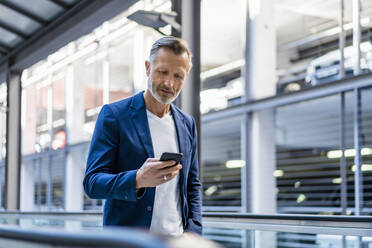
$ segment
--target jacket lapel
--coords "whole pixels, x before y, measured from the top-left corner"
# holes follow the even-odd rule
[[[131,105],[132,111],[132,121],[143,145],[148,155],[148,157],[154,157],[153,147],[151,137],[148,121],[147,116],[145,104],[143,95],[143,91],[133,96],[133,97]]]
[[[186,141],[187,139],[187,129],[184,120],[183,116],[179,113],[175,107],[171,104],[171,109],[175,124],[178,138],[179,150],[183,155],[183,159],[182,157],[181,163],[183,167],[186,166],[185,161],[185,156],[188,156],[187,145]],[[180,185],[182,185],[184,180],[184,168],[180,169],[179,178]]]

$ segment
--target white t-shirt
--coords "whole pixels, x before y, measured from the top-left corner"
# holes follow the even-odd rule
[[[178,184],[179,178],[179,174],[176,177],[169,181],[159,185],[156,187],[155,196],[152,219],[150,228],[150,232],[161,234],[177,236],[181,235],[183,231],[180,197],[180,192]],[[178,140],[174,121],[169,111],[164,117],[160,118],[148,110],[147,109],[147,114],[154,152],[154,157],[159,158],[163,152],[178,152]]]

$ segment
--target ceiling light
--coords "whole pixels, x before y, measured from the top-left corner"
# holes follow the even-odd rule
[[[280,177],[284,175],[284,171],[282,170],[276,170],[273,172],[273,176],[276,177]]]
[[[362,164],[361,169],[361,171],[372,171],[372,164]],[[352,171],[354,172],[356,171],[356,167],[354,164],[352,167]]]
[[[340,150],[333,150],[328,152],[327,153],[327,157],[330,159],[334,159],[343,157],[342,156],[342,151]],[[372,148],[362,148],[360,153],[361,153],[362,156],[365,156],[372,155]],[[355,155],[355,149],[346,149],[344,153],[344,156],[347,157],[354,157]]]
[[[232,168],[240,168],[245,166],[246,164],[244,160],[230,160],[228,161],[227,161],[225,165],[226,165],[226,167],[231,169]]]
[[[334,178],[332,181],[332,183],[337,184],[341,184],[342,182],[342,178]]]

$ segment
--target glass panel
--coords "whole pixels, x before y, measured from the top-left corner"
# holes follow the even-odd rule
[[[203,0],[201,3],[201,75],[202,82],[201,103],[201,112],[206,113],[212,110],[217,110],[225,108],[232,105],[240,103],[240,99],[243,94],[243,81],[241,77],[241,69],[244,64],[243,56],[245,44],[246,0],[222,1],[224,0]],[[222,18],[224,16],[229,18]]]
[[[203,200],[203,207],[213,207],[217,206],[222,207],[227,210],[232,209],[231,206],[240,207],[241,205],[241,167],[245,166],[245,162],[241,160],[241,129],[241,117],[237,117],[229,119],[216,121],[203,124],[202,128],[201,147],[202,168]],[[218,208],[219,210],[223,210],[222,208]],[[209,209],[213,208],[205,208]]]
[[[127,19],[128,14],[140,9],[163,11],[169,11],[171,5],[169,0],[159,0],[155,1],[140,1],[132,6],[129,10],[104,23],[89,34],[74,41],[50,55],[45,59],[33,65],[22,72],[22,139],[21,210],[61,210],[64,206],[64,179],[73,180],[69,175],[65,176],[65,171],[80,175],[84,174],[90,139],[93,133],[95,122],[102,105],[125,98],[138,91],[147,88],[144,62],[148,55],[152,42],[161,36],[155,31],[139,25]],[[89,200],[84,195],[84,209],[102,210],[102,200]],[[68,142],[69,150],[64,150]],[[79,208],[79,200],[74,207]]]
[[[110,61],[106,63],[110,63],[109,72],[109,80],[110,84],[109,95],[109,102],[119,101],[134,94],[134,67],[140,65],[134,65],[134,50],[133,37],[125,37],[125,40],[116,40],[110,44],[108,61]],[[144,67],[144,62],[142,62],[140,66]],[[139,63],[139,61],[135,63]]]
[[[36,0],[32,2],[25,2],[21,0],[12,0],[12,4],[22,9],[26,9],[29,12],[37,16],[41,16],[44,20],[50,21],[54,18],[64,10],[63,8],[51,2],[40,0]]]
[[[82,84],[84,95],[83,94],[84,104],[84,119],[87,126],[89,122],[90,126],[94,127],[94,124],[99,112],[99,107],[103,105],[103,91],[102,60],[98,60],[97,57],[98,52],[94,52],[87,55],[77,60],[73,63],[74,69],[74,82],[78,82]],[[93,130],[89,129],[89,133],[91,136]],[[84,129],[84,131],[88,131],[88,129]]]
[[[309,1],[281,0],[276,2],[275,10],[277,42],[278,46],[277,61],[278,69],[277,73],[278,77],[277,90],[278,94],[286,92],[297,91],[306,88],[331,82],[339,79],[340,67],[339,33],[341,1]],[[372,65],[372,47],[370,41],[371,31],[370,27],[371,25],[370,14],[372,9],[370,1],[366,0],[361,0],[361,28],[362,32],[361,45],[361,71],[366,72],[371,71]],[[354,54],[352,44],[352,15],[353,1],[344,1],[344,19],[345,41],[344,59],[345,77],[352,77],[354,64],[353,60]]]
[[[340,96],[331,96],[276,108],[276,155],[277,167],[274,175],[277,180],[277,211],[283,213],[312,213],[335,214],[340,213],[341,200],[340,195],[340,187],[341,183],[340,172]]]
[[[353,248],[370,247],[372,244],[372,238],[370,237],[353,236],[333,235],[318,233],[305,233],[283,232],[253,230],[235,229],[223,228],[205,227],[203,230],[203,236],[220,244],[224,247],[239,248],[237,247],[252,248],[268,247],[272,248],[276,247],[280,248],[299,247],[320,247],[324,248],[328,247]]]
[[[102,216],[100,215],[82,216],[84,215],[65,216],[62,219],[61,216],[55,215],[39,215],[28,215],[14,216],[4,215],[0,216],[0,224],[4,226],[10,226],[30,229],[37,230],[47,230],[51,231],[64,230],[73,230],[77,231],[82,230],[98,230],[102,229]]]
[[[22,99],[22,155],[37,153],[48,150],[50,146],[51,139],[50,138],[48,122],[48,91],[49,87],[48,82],[46,77],[44,77],[38,81],[40,82],[30,85],[23,88]]]
[[[276,24],[276,32],[278,49],[277,60],[278,76],[277,93],[291,92],[303,89],[312,86],[317,85],[335,80],[338,76],[339,57],[338,46],[338,37],[337,32],[332,31],[339,25],[338,22],[340,6],[339,1],[329,1],[325,2],[315,1],[280,0],[276,2],[275,8]],[[350,1],[345,1],[345,6],[346,22],[350,22],[351,6]]]
[[[51,190],[50,195],[51,193],[51,208],[57,210],[63,210],[64,188],[63,181],[64,183],[65,169],[65,165],[66,161],[64,152],[55,155],[51,157],[51,161],[49,165],[51,170],[51,174],[50,176],[52,180]]]
[[[37,99],[36,100],[37,106],[36,113],[37,117],[36,122],[36,146],[38,146],[35,151],[45,151],[49,149],[51,141],[50,132],[49,134],[48,118],[50,114],[49,112],[48,114],[48,103],[49,85],[38,84],[36,89],[36,95]]]
[[[54,150],[60,149],[65,147],[66,143],[66,105],[65,82],[65,70],[60,70],[55,73],[53,78],[52,86],[51,84],[52,90],[52,129],[51,133],[52,135],[52,139],[51,148]]]
[[[40,144],[36,140],[37,116],[37,86],[38,85],[34,84],[23,88],[22,93],[22,140],[21,144],[22,148],[22,155],[31,154],[37,151],[40,152],[41,150]]]
[[[240,248],[244,247],[243,244],[244,237],[246,233],[253,233],[253,231],[249,231],[239,230],[224,228],[204,227],[203,230],[203,236],[207,239],[212,240],[216,242],[226,248]]]

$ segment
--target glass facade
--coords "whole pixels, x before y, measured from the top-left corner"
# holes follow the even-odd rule
[[[90,141],[98,114],[103,105],[126,98],[141,90],[145,89],[146,83],[144,60],[148,58],[150,46],[160,35],[150,28],[142,27],[128,20],[126,16],[139,9],[145,8],[151,10],[170,11],[170,1],[139,1],[126,12],[105,23],[89,34],[69,44],[23,72],[22,81],[22,161],[21,210],[94,210],[101,209],[103,201],[89,199],[83,192],[81,182],[85,167]],[[78,191],[75,195],[82,195],[81,200],[71,198],[76,203],[70,203],[66,198],[70,197],[68,187],[76,184]]]
[[[370,159],[372,154],[369,130],[372,126],[369,119],[370,107],[369,100],[370,88],[360,89],[359,97],[353,92],[344,92],[344,108],[341,102],[341,94],[285,106],[278,108],[276,112],[276,150],[277,164],[276,171],[278,212],[341,214],[356,215],[356,194],[361,197],[360,213],[364,215],[370,215],[370,196],[369,192],[370,184]],[[359,152],[361,161],[360,172],[361,183],[357,187],[356,178],[356,154],[357,154],[355,137],[359,135],[360,148]],[[344,151],[345,182],[342,177],[342,143]],[[343,129],[341,132],[341,122],[343,122]],[[346,187],[343,194],[342,186]]]
[[[372,199],[372,87],[368,87],[361,90],[360,95],[361,98],[360,103],[360,142],[361,151],[360,149],[361,161],[362,185],[361,184],[362,206],[362,214],[366,214],[371,215]],[[356,170],[352,167],[351,167],[352,171]]]
[[[339,43],[340,1],[248,0],[201,0],[201,78],[200,177],[202,184],[202,208],[203,212],[229,212],[265,214],[323,215],[372,216],[372,82],[369,75],[355,77],[355,52],[352,46],[352,1],[344,1],[344,23],[345,37],[344,62],[345,76],[341,76]],[[20,211],[101,211],[105,200],[90,199],[83,191],[82,183],[89,147],[97,117],[103,105],[129,97],[147,87],[144,62],[148,57],[152,43],[161,36],[159,32],[131,21],[126,17],[137,10],[171,11],[171,0],[140,0],[124,13],[104,23],[92,32],[70,43],[22,72],[21,162]],[[289,231],[259,227],[242,228],[243,224],[229,220],[230,228],[217,221],[213,227],[207,219],[202,235],[226,247],[372,247],[371,238],[356,234],[332,235],[326,232],[314,232],[311,225],[297,231],[295,226]],[[17,224],[29,228],[49,225],[57,228],[100,229],[102,224],[100,215],[88,220],[69,219],[31,218],[17,220],[13,217],[0,219],[1,224]],[[361,6],[360,74],[372,73],[372,1],[360,0]],[[3,82],[0,87],[0,209],[4,209],[7,108],[7,85]],[[170,26],[160,29],[166,34],[170,34]],[[348,83],[346,79],[355,79],[355,85]],[[337,84],[347,86],[336,88]]]
[[[241,121],[241,117],[235,117],[225,120],[221,120],[204,124],[202,128],[202,143],[201,152],[202,166],[203,198],[203,205],[205,209],[213,210],[224,210],[231,211],[231,207],[241,207],[241,169],[245,164],[241,157],[241,129],[240,125]]]
[[[201,52],[200,56],[201,62],[201,78],[202,82],[200,99],[201,103],[200,109],[202,114],[223,109],[241,103],[241,98],[244,93],[242,74],[242,68],[244,64],[244,60],[246,9],[246,0],[240,0],[227,1],[219,0],[203,0],[201,3]],[[230,21],[225,21],[226,17]]]
[[[247,29],[251,31],[255,21],[247,15],[249,2],[255,1],[239,0],[230,1],[202,0],[201,5],[201,102],[200,109],[202,114],[201,135],[201,178],[203,185],[203,210],[208,211],[243,211],[246,198],[252,197],[246,188],[252,178],[251,168],[267,168],[267,181],[275,184],[266,188],[275,194],[275,212],[280,213],[342,214],[354,215],[357,195],[361,198],[360,214],[371,215],[371,188],[370,190],[372,155],[370,112],[371,86],[358,89],[358,95],[353,91],[338,92],[322,97],[315,96],[305,101],[300,100],[252,110],[251,104],[268,99],[256,94],[249,103],[243,102],[245,88],[265,90],[266,85],[244,79],[250,72],[245,69],[249,55],[246,50]],[[160,1],[143,0],[135,4],[126,12],[103,24],[91,33],[74,41],[23,72],[22,83],[22,133],[21,210],[68,210],[70,205],[66,202],[69,192],[67,185],[80,182],[83,175],[91,137],[98,114],[103,105],[128,97],[147,87],[144,64],[153,41],[160,37],[159,33],[129,20],[125,17],[139,9],[169,11],[171,7],[171,1]],[[274,34],[275,44],[275,75],[269,75],[276,79],[272,87],[276,89],[275,94],[268,95],[274,99],[312,87],[325,86],[339,79],[339,66],[338,33],[330,32],[338,27],[340,5],[333,3],[325,6],[308,2],[280,0],[274,3],[271,14],[275,16],[275,29],[271,30],[271,21],[265,28]],[[361,0],[361,60],[362,74],[372,70],[371,22],[368,18],[372,8],[370,2]],[[345,77],[352,77],[351,31],[352,7],[348,2],[345,6]],[[4,165],[6,137],[6,111],[0,111],[0,131],[1,139],[0,186],[4,183]],[[100,210],[104,201],[90,199],[81,191],[82,201],[77,204],[84,210]],[[239,108],[244,104],[249,107],[239,113],[208,119],[214,114]],[[356,158],[356,135],[360,148],[360,185],[356,184],[357,171]],[[6,84],[0,84],[0,105],[6,108]],[[252,14],[268,14],[253,3]],[[258,154],[267,160],[252,160]],[[253,34],[260,35],[263,30],[256,29]],[[247,123],[244,118],[246,113],[251,118]],[[169,26],[162,31],[169,33]],[[266,74],[264,68],[258,74]],[[245,134],[250,130],[250,136]]]
[[[341,182],[340,171],[340,157],[332,156],[340,147],[340,97],[337,95],[284,106],[278,108],[276,112],[276,163],[277,165],[275,173],[277,181],[277,200],[279,212],[302,212],[306,212],[306,208],[309,212],[326,212],[330,213],[335,212],[340,209],[341,204],[340,189]]]

